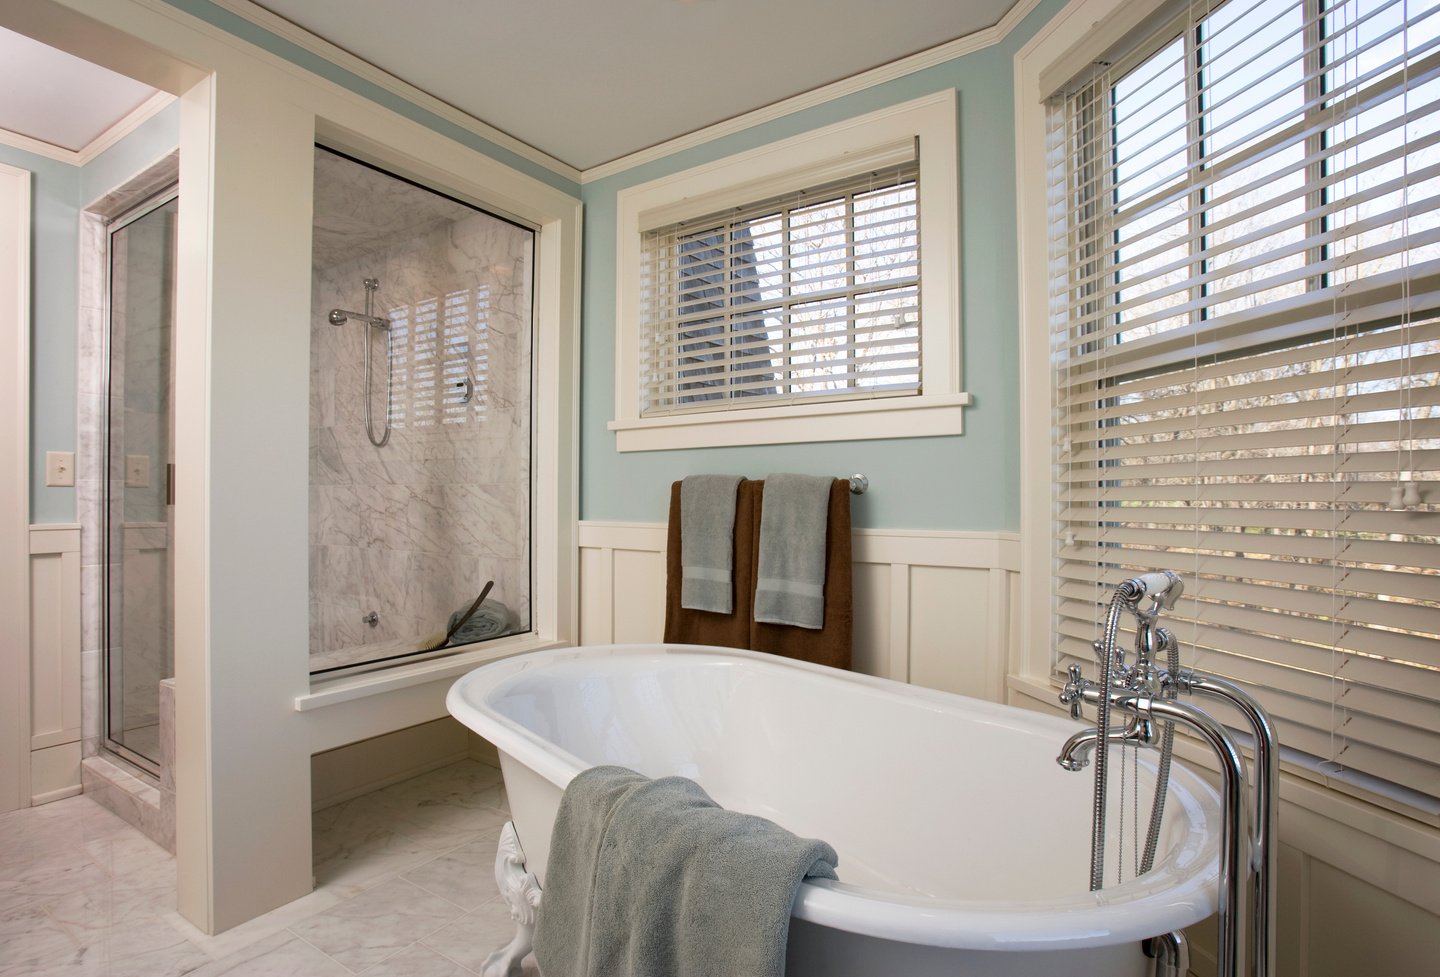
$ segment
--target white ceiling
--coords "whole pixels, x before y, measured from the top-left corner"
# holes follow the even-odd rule
[[[449,104],[577,168],[586,169],[996,24],[1015,0],[511,0],[260,0],[261,6]]]
[[[79,152],[154,95],[156,89],[0,27],[0,93],[0,127],[72,152]]]

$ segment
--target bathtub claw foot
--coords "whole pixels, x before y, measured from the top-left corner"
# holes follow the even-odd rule
[[[482,964],[481,977],[522,977],[522,964],[532,948],[536,912],[543,896],[537,878],[525,870],[525,858],[513,822],[507,822],[500,835],[495,867],[496,882],[501,895],[509,906],[511,918],[516,921],[516,933],[509,943],[490,954]]]

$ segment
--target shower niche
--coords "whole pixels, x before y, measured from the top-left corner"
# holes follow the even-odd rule
[[[310,365],[309,644],[310,672],[323,677],[396,665],[532,630],[532,303],[534,231],[317,145],[315,166]]]

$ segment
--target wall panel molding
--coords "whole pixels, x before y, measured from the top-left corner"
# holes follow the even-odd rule
[[[48,524],[29,527],[29,738],[32,804],[45,803],[80,791],[81,693],[81,575],[80,558],[81,530],[77,524]]]
[[[854,667],[856,671],[1003,702],[1004,670],[1014,633],[1010,596],[1019,559],[1018,536],[1008,533],[861,529],[853,530],[855,624]],[[661,642],[663,635],[666,523],[581,521],[579,528],[581,576],[580,644]],[[962,645],[960,635],[975,643]]]

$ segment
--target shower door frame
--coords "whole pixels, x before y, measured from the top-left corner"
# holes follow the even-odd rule
[[[104,751],[118,757],[155,778],[161,775],[159,757],[150,758],[113,738],[111,722],[112,627],[111,606],[112,563],[111,489],[115,480],[112,454],[113,286],[113,235],[179,198],[178,178],[144,197],[104,224],[102,337],[104,373],[103,447],[101,455],[103,491],[100,508],[101,555],[100,632],[101,636],[100,713],[100,744]],[[166,503],[168,528],[167,549],[172,555],[167,568],[165,591],[170,598],[168,614],[171,619],[171,641],[174,637],[173,576],[173,463],[168,460],[174,455],[174,367],[175,306],[172,301],[171,319],[165,327],[169,331],[166,386],[168,394],[167,425]]]

